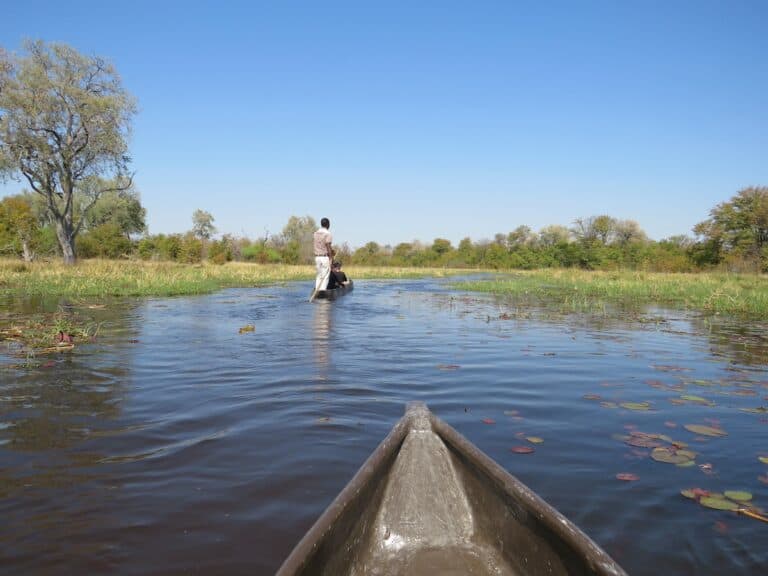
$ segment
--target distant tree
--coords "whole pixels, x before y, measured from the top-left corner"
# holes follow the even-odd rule
[[[5,197],[0,203],[0,252],[20,253],[25,261],[32,261],[35,255],[34,251],[40,235],[38,222],[31,205],[22,195]]]
[[[577,218],[574,222],[573,234],[582,242],[588,244],[597,240],[604,245],[608,243],[611,236],[615,229],[615,219],[607,215],[600,215],[586,218]]]
[[[112,191],[103,194],[85,217],[87,223],[86,227],[90,230],[106,224],[114,224],[120,232],[128,239],[133,234],[146,232],[146,210],[141,204],[138,193],[131,189],[122,192]]]
[[[536,239],[530,227],[523,225],[521,225],[507,235],[506,241],[508,246],[510,249],[530,244]]]
[[[442,256],[448,253],[453,250],[452,244],[449,240],[440,238],[436,238],[433,242],[431,249],[438,257]]]
[[[283,228],[278,242],[284,245],[290,245],[290,252],[295,260],[295,263],[310,263],[314,261],[313,243],[313,235],[318,227],[314,219],[310,216],[296,217],[298,216],[291,216],[286,224]]]
[[[118,191],[127,190],[131,184],[127,143],[131,119],[136,109],[133,98],[124,90],[116,70],[100,57],[84,57],[68,45],[35,41],[25,43],[26,56],[16,57],[4,52],[0,56],[0,165],[6,175],[24,177],[34,191],[45,199],[46,208],[54,224],[64,261],[70,264],[75,262],[75,238],[85,223],[84,219],[76,219],[74,211],[76,193],[80,191],[87,199],[82,208],[83,215],[87,213],[102,194],[111,190]]]
[[[694,226],[694,233],[699,236],[710,249],[716,246],[728,253],[747,258],[760,262],[763,269],[768,268],[768,257],[766,253],[768,246],[768,187],[750,187],[741,190],[728,201],[719,204],[710,211],[710,218]]]
[[[193,235],[200,240],[208,240],[216,232],[216,228],[213,223],[215,218],[208,212],[203,210],[198,209],[193,212],[192,219],[193,224],[192,229]]]
[[[621,245],[625,245],[634,242],[643,242],[647,241],[647,237],[645,233],[637,222],[633,220],[615,220],[613,226],[613,234],[616,242]]]
[[[571,236],[571,232],[566,227],[559,225],[550,225],[543,228],[539,231],[539,243],[544,246],[555,246],[562,243],[567,243]]]

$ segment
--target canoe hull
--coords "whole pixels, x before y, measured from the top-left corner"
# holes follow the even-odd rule
[[[485,575],[563,575],[568,574],[625,575],[624,571],[601,549],[572,523],[421,404],[415,402],[296,547],[279,570],[277,575],[348,575],[352,576],[464,574]]]
[[[350,279],[349,283],[330,290],[322,290],[317,292],[315,299],[321,299],[334,300],[344,295],[353,290],[354,286],[353,282]]]

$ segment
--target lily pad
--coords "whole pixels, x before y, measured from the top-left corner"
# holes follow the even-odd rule
[[[681,395],[679,398],[689,403],[699,404],[704,405],[711,406],[715,406],[714,402],[702,397],[693,395]]]
[[[750,492],[742,491],[734,491],[726,490],[724,493],[725,497],[740,502],[747,502],[752,500],[753,496]]]
[[[740,408],[739,410],[743,412],[748,413],[763,414],[768,413],[768,408],[767,408],[763,406],[759,406],[761,407],[753,408]]]
[[[545,442],[542,438],[534,436],[527,436],[525,439],[534,444],[539,444]]]
[[[510,449],[511,452],[518,454],[529,454],[534,452],[534,448],[533,448],[529,446],[515,446]]]
[[[624,402],[619,405],[626,409],[637,411],[645,411],[649,410],[651,406],[649,402]]]
[[[719,510],[737,511],[740,507],[739,504],[733,501],[715,496],[709,496],[707,497],[703,497],[699,500],[700,504],[706,507]]]
[[[679,465],[683,465],[694,460],[696,453],[688,450],[679,450],[669,447],[657,447],[652,451],[651,456],[653,459],[659,462],[674,464]]]
[[[727,432],[725,432],[722,428],[718,428],[710,426],[693,424],[686,424],[684,427],[689,431],[699,435],[713,437],[720,437],[727,436]]]
[[[761,463],[768,464],[768,456],[762,456],[758,457],[758,459]]]
[[[615,475],[618,480],[627,481],[635,481],[639,479],[639,478],[636,474],[628,473],[619,473]]]

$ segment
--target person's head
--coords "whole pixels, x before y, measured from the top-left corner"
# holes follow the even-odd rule
[[[341,269],[342,265],[343,264],[339,261],[334,261],[332,265],[334,269]]]
[[[324,218],[321,219],[321,226],[324,228],[329,229],[330,225],[330,223],[329,219],[324,217]]]

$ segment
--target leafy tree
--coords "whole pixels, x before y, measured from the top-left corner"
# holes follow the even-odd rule
[[[550,225],[543,228],[539,231],[539,243],[544,246],[555,246],[562,243],[564,244],[570,241],[571,233],[566,227],[559,225]]]
[[[5,197],[0,203],[0,252],[10,252],[16,254],[21,253],[25,261],[33,260],[35,250],[39,241],[40,235],[39,226],[31,205],[22,195]]]
[[[216,231],[214,224],[214,217],[209,212],[198,209],[193,212],[192,219],[193,223],[192,232],[195,237],[201,240],[209,240]]]
[[[82,258],[96,257],[101,258],[110,258],[114,259],[124,257],[130,255],[133,247],[132,243],[122,230],[117,222],[107,222],[82,233],[77,239],[77,248],[78,252]]]
[[[102,58],[83,56],[68,45],[35,41],[25,43],[27,55],[20,57],[0,53],[0,163],[6,175],[21,175],[36,193],[45,198],[46,208],[54,224],[64,261],[71,264],[75,261],[75,239],[86,221],[82,218],[77,219],[74,211],[76,194],[79,190],[86,199],[81,212],[85,215],[104,192],[128,190],[133,180],[128,173],[129,156],[127,143],[131,121],[136,109],[133,98],[126,92],[114,67]]]
[[[450,241],[446,239],[436,238],[433,242],[431,249],[439,258],[451,252],[453,248]]]
[[[765,249],[768,245],[768,187],[750,187],[741,190],[728,201],[719,204],[710,211],[710,218],[696,225],[693,230],[697,236],[703,237],[703,244],[708,248],[702,253],[712,253],[716,248],[735,255],[752,259],[761,262],[764,268],[768,267],[768,260],[765,254]]]
[[[107,224],[114,224],[125,237],[129,239],[132,234],[146,232],[146,210],[141,204],[138,194],[135,190],[131,189],[122,192],[112,191],[103,194],[86,216],[86,226],[89,230]]]
[[[291,216],[282,231],[279,239],[279,243],[291,246],[288,252],[293,263],[310,263],[314,261],[313,240],[313,235],[318,227],[314,219],[310,216],[296,217],[298,216]]]
[[[521,225],[507,235],[507,245],[511,248],[517,247],[532,243],[535,238],[530,227],[523,225]]]

